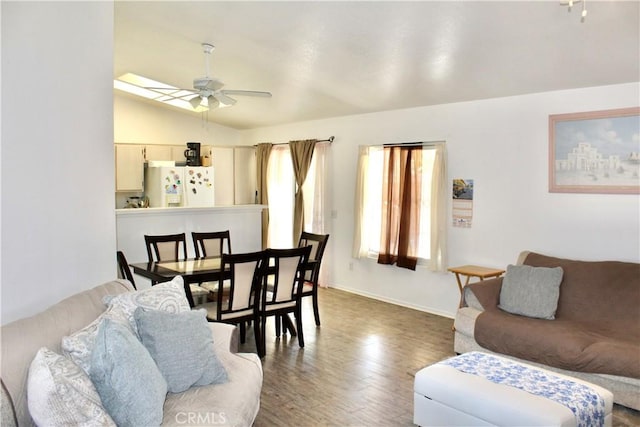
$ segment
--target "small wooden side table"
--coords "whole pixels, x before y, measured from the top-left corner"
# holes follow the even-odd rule
[[[468,285],[471,277],[477,277],[482,281],[487,278],[492,278],[501,276],[506,271],[501,269],[496,269],[473,265],[464,265],[462,266],[448,268],[448,271],[455,274],[461,296],[459,308],[462,306],[463,288]],[[462,283],[460,276],[461,275],[466,277],[464,285]]]

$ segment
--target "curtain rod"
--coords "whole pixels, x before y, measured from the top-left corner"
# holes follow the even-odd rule
[[[330,144],[334,141],[335,137],[334,136],[330,136],[329,138],[323,140],[319,140],[315,141],[318,143],[323,142],[329,142]],[[281,145],[290,144],[287,142],[283,142],[285,143],[273,143],[273,145]],[[256,146],[258,145],[254,145],[254,147]]]
[[[433,146],[446,143],[446,141],[442,140],[444,141],[428,141],[418,142],[420,141],[413,142],[391,143],[386,143],[375,145],[373,146],[392,147],[402,147]]]

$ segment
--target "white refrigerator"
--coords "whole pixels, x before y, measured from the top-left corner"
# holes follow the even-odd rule
[[[214,167],[196,167],[188,166],[184,168],[184,206],[193,207],[209,207],[214,206],[215,202],[214,191]]]
[[[184,181],[183,177],[184,171],[184,167],[167,166],[150,166],[145,169],[144,183],[145,195],[149,200],[149,207],[175,207],[184,206]]]

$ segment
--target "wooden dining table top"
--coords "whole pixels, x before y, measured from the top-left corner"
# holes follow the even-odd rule
[[[139,275],[158,282],[168,281],[179,275],[182,276],[185,281],[190,283],[217,280],[221,272],[221,257],[208,257],[206,258],[191,258],[184,260],[134,263],[130,264],[135,274]]]

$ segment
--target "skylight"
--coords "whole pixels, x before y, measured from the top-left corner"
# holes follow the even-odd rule
[[[126,73],[114,80],[114,88],[129,93],[149,99],[167,104],[194,112],[201,112],[209,110],[206,106],[199,105],[195,108],[190,104],[189,100],[199,95],[196,92],[182,89],[141,76],[131,73]]]

